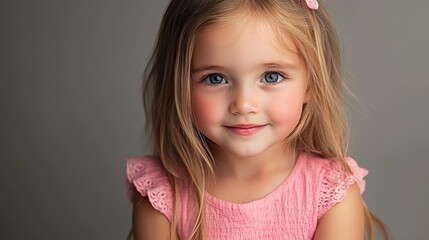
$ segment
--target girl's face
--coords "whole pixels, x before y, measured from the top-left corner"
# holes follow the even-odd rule
[[[218,154],[239,158],[244,158],[262,156],[270,156],[284,149],[284,140],[292,132],[299,122],[303,105],[308,100],[307,84],[308,80],[306,67],[303,61],[297,53],[293,43],[287,35],[281,36],[285,43],[290,43],[286,46],[279,43],[271,28],[264,21],[257,21],[250,24],[244,20],[212,25],[204,29],[198,37],[192,59],[192,105],[198,130],[215,144],[215,159]]]

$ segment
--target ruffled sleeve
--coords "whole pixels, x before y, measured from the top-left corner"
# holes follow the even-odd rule
[[[131,201],[132,201],[137,193],[144,197],[147,196],[150,202],[154,208],[166,216],[171,221],[172,214],[173,194],[172,188],[165,171],[161,164],[159,159],[150,157],[143,158],[131,158],[127,160],[126,164],[127,178],[128,194]]]
[[[365,189],[365,182],[364,178],[368,173],[368,169],[360,168],[354,159],[347,157],[346,161],[352,172],[351,174],[343,170],[338,162],[330,161],[326,164],[324,166],[322,170],[322,180],[319,193],[318,202],[318,220],[332,207],[337,203],[342,201],[346,197],[349,187],[355,183],[356,183],[361,193],[363,193]]]

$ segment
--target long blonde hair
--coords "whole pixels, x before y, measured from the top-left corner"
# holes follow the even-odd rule
[[[321,3],[318,10],[311,10],[306,5],[305,0],[172,0],[165,13],[161,24],[154,52],[145,71],[143,93],[148,126],[151,131],[155,154],[159,156],[176,193],[173,219],[171,225],[171,235],[175,235],[180,208],[180,200],[177,193],[179,181],[188,179],[195,193],[195,198],[198,205],[191,239],[205,239],[206,232],[204,210],[204,196],[206,184],[214,175],[214,161],[207,146],[205,139],[196,129],[191,105],[191,60],[197,36],[208,25],[230,20],[233,16],[244,15],[253,18],[260,18],[268,22],[277,34],[277,38],[281,41],[281,36],[286,33],[291,37],[308,69],[311,98],[304,107],[301,119],[297,127],[285,141],[295,146],[297,151],[304,151],[321,157],[335,159],[340,162],[346,171],[350,171],[345,161],[348,144],[348,127],[343,105],[343,86],[339,45],[336,33],[326,10]],[[382,223],[365,208],[369,239],[375,239],[373,222],[379,223],[386,240],[388,232]]]

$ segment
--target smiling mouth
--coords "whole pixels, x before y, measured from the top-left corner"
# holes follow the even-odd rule
[[[247,124],[237,124],[239,125],[226,126],[226,128],[232,132],[234,134],[240,136],[251,136],[256,134],[263,129],[266,125]]]

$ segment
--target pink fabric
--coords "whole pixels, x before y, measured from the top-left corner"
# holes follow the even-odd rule
[[[306,3],[309,8],[315,10],[317,10],[319,6],[319,4],[317,0],[306,0]]]
[[[208,232],[208,239],[312,239],[316,229],[318,220],[333,206],[344,199],[350,185],[356,182],[362,194],[365,188],[365,182],[363,178],[367,175],[367,170],[359,167],[352,158],[347,158],[347,162],[353,173],[349,174],[343,171],[338,162],[326,159],[322,159],[303,153],[299,157],[295,166],[288,178],[270,194],[263,198],[246,204],[237,204],[221,200],[207,193],[206,198],[206,217]],[[173,196],[171,187],[159,160],[155,158],[132,158],[127,161],[127,174],[129,186],[131,193],[137,191],[143,196],[148,196],[154,208],[161,212],[171,221]],[[182,184],[180,188],[181,210],[178,228],[179,239],[188,239],[192,228],[195,201],[191,194],[190,189]]]
[[[127,160],[127,169],[128,191],[129,198],[132,200],[136,191],[143,196],[148,196],[149,200],[154,208],[155,209],[161,212],[170,220],[173,213],[173,193],[171,185],[169,183],[168,178],[159,160],[159,159],[147,157],[145,158],[132,158]]]

